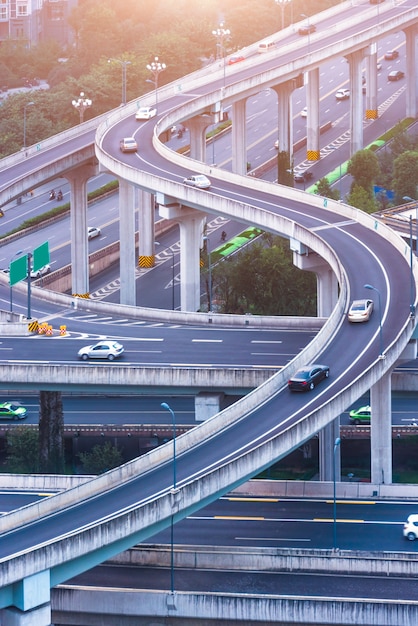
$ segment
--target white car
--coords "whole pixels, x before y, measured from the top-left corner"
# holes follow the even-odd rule
[[[137,111],[135,115],[135,119],[138,120],[148,120],[157,115],[157,109],[152,107],[146,106],[143,107],[140,107]]]
[[[201,174],[196,174],[188,177],[189,178],[184,179],[184,184],[202,189],[207,189],[211,186],[211,182],[205,175]]]
[[[350,90],[348,89],[340,89],[336,92],[335,96],[337,100],[344,100],[349,98],[350,96]]]
[[[37,279],[42,277],[46,275],[51,272],[51,266],[47,264],[35,271],[33,269],[30,274],[30,275],[32,279]]]
[[[125,153],[130,152],[137,152],[137,147],[138,149],[137,143],[134,137],[125,137],[127,138],[123,138],[120,142],[120,150]]]
[[[407,520],[404,524],[403,531],[403,536],[408,540],[412,541],[418,538],[418,514],[412,514],[408,516]]]
[[[104,340],[92,345],[85,346],[78,351],[78,357],[83,360],[94,359],[105,359],[112,361],[121,355],[124,351],[123,345],[116,341],[108,340]]]
[[[372,314],[374,305],[373,300],[369,299],[364,299],[360,300],[354,300],[352,303],[348,312],[348,318],[349,322],[365,322],[369,320]]]
[[[300,114],[302,118],[307,118],[307,106],[305,106],[302,110]]]
[[[89,226],[88,229],[88,240],[98,237],[101,235],[101,231],[100,228],[92,226]]]

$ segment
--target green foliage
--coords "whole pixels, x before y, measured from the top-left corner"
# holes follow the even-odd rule
[[[65,463],[64,456],[64,422],[62,396],[61,391],[40,391],[39,437],[39,452],[40,470],[44,473],[63,473]]]
[[[376,202],[373,196],[365,189],[359,185],[354,185],[351,189],[350,193],[347,199],[348,204],[359,209],[364,211],[368,213],[372,213],[376,211],[377,207]]]
[[[354,154],[347,166],[347,173],[353,177],[353,181],[351,187],[351,192],[356,185],[362,187],[371,198],[373,195],[373,186],[379,173],[379,165],[377,157],[372,151],[365,149],[366,150],[361,150]]]
[[[294,187],[293,164],[290,160],[290,156],[289,152],[285,151],[279,151],[277,156],[278,170],[278,183],[291,187]]]
[[[407,196],[417,199],[418,173],[418,151],[409,150],[399,155],[394,161],[393,174],[393,188],[395,192],[397,203],[402,203],[403,197]]]
[[[85,473],[90,474],[101,474],[122,464],[123,458],[121,450],[110,442],[105,442],[107,443],[95,445],[90,452],[79,453],[79,457],[83,465]]]
[[[14,473],[37,473],[40,471],[38,450],[39,434],[38,429],[21,426],[11,428],[6,434],[7,444],[7,457],[8,471]]]
[[[328,199],[338,200],[340,195],[339,191],[335,189],[335,190],[332,189],[330,184],[327,178],[323,177],[317,182],[316,187],[314,193],[323,197],[330,198]]]
[[[292,254],[289,249],[287,241],[279,237],[265,235],[260,243],[255,243],[233,256],[226,259],[215,266],[212,271],[213,295],[220,311],[230,313],[247,313],[263,315],[316,315],[316,279],[314,275],[295,268],[292,263]]]

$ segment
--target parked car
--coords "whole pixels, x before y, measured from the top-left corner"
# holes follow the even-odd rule
[[[374,304],[372,299],[362,299],[360,300],[354,300],[352,303],[348,312],[348,320],[351,322],[365,322],[369,320],[373,311]]]
[[[36,279],[41,278],[41,277],[46,275],[51,272],[51,265],[47,264],[35,271],[33,269],[30,274],[30,275],[32,279]]]
[[[92,345],[85,346],[78,351],[78,357],[83,360],[94,359],[106,359],[111,361],[120,356],[124,351],[123,345],[116,341],[104,340]]]
[[[384,58],[386,60],[393,60],[398,58],[399,56],[399,51],[395,49],[391,50],[390,50],[385,53]]]
[[[392,70],[388,75],[388,81],[397,81],[404,78],[405,75],[403,71],[399,70]]]
[[[21,405],[9,402],[4,403],[0,404],[0,419],[8,419],[19,420],[27,418],[27,409]]]
[[[138,147],[135,138],[131,137],[125,137],[127,138],[123,138],[120,142],[120,150],[125,153],[134,152],[136,152]]]
[[[337,100],[344,100],[349,98],[350,96],[350,90],[345,88],[341,88],[343,89],[339,89],[336,93],[335,96]]]
[[[299,35],[307,35],[316,31],[316,26],[313,24],[309,23],[300,27],[298,31]]]
[[[157,115],[157,108],[148,106],[143,106],[138,109],[135,114],[135,119],[138,120],[148,120]]]
[[[205,175],[201,174],[190,175],[189,177],[184,179],[184,184],[202,189],[207,189],[211,186],[211,182]]]
[[[403,529],[403,535],[407,540],[413,541],[418,538],[418,514],[412,514],[408,516],[407,520],[404,524]]]
[[[245,60],[245,57],[242,55],[232,55],[228,60],[228,65],[232,65],[243,61]]]
[[[350,411],[349,416],[350,424],[359,425],[366,424],[364,425],[370,424],[371,414],[371,407],[367,405]]]
[[[324,379],[329,377],[329,367],[325,365],[316,364],[312,364],[304,367],[297,371],[293,377],[288,380],[288,388],[292,391],[304,391],[313,390],[318,383]]]
[[[101,235],[101,229],[97,227],[91,226],[89,226],[88,229],[88,240],[98,237]]]

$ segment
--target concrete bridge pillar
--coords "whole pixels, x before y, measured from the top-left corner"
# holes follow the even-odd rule
[[[87,181],[92,177],[98,174],[98,166],[95,162],[72,170],[65,175],[70,185],[71,190],[70,197],[71,246],[72,284],[72,294],[78,297],[89,298],[89,272],[88,249],[87,226]]]
[[[377,44],[373,43],[369,48],[366,58],[366,114],[365,112],[366,119],[378,119],[377,87],[378,86],[377,79]]]
[[[1,626],[51,626],[50,587],[50,574],[49,570],[45,570],[27,577],[14,584],[12,591],[13,605],[3,609],[0,612],[0,622]]]
[[[134,188],[131,184],[121,178],[119,181],[119,212],[120,246],[120,304],[136,306],[136,276],[135,271],[136,267],[135,250],[135,208],[134,203],[135,197]]]
[[[189,119],[185,122],[185,126],[190,130],[190,157],[197,161],[206,162],[206,130],[213,122],[211,116],[207,115],[199,115]]]
[[[278,96],[278,129],[279,151],[289,152],[291,164],[293,159],[293,131],[292,108],[292,93],[295,87],[294,80],[288,81],[274,87],[274,89]]]
[[[389,371],[378,381],[373,386],[370,391],[371,406],[372,410],[371,429],[371,480],[372,484],[392,484],[392,434],[391,411],[391,372]]]
[[[363,148],[363,109],[362,86],[362,61],[366,50],[359,50],[348,55],[347,59],[349,63],[350,89],[350,127],[351,131],[350,146],[350,157]]]
[[[247,154],[246,131],[246,99],[242,99],[234,102],[232,105],[232,118],[233,122],[232,127],[232,171],[241,175],[246,175],[247,171]]]
[[[160,205],[160,215],[166,219],[173,220],[179,224],[180,230],[180,275],[181,279],[180,290],[180,307],[182,311],[196,311],[200,309],[200,251],[202,243],[203,229],[206,217],[202,212],[179,204]]]
[[[340,417],[338,417],[320,431],[318,435],[319,437],[319,481],[333,481],[334,477],[334,449],[335,441],[340,435]],[[337,446],[335,454],[335,471],[336,481],[341,481],[341,459],[340,446]]]
[[[293,256],[293,264],[300,269],[315,272],[317,279],[317,315],[320,317],[328,317],[331,313],[338,299],[338,282],[334,273],[331,268],[320,256],[315,253],[311,252],[304,254],[294,251]]]
[[[12,607],[7,608],[0,611],[0,624],[3,626],[53,626],[51,623],[51,607],[49,603],[40,607],[24,612]]]
[[[404,30],[406,39],[406,117],[417,118],[417,112],[418,86],[416,81],[417,71],[416,47],[415,43],[418,32],[418,27],[415,25]]]
[[[153,194],[140,189],[136,191],[137,200],[136,204],[139,208],[138,215],[138,266],[144,268],[154,267],[155,263],[155,199]]]
[[[319,68],[308,71],[307,74],[307,159],[311,161],[316,161],[320,159],[320,129],[319,106],[320,99],[319,84]]]

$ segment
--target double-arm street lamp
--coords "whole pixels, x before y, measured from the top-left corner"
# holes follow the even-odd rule
[[[284,11],[286,4],[292,1],[293,0],[275,0],[275,2],[281,9],[281,28],[283,31],[284,27]]]
[[[26,146],[26,132],[27,112],[27,107],[33,106],[35,103],[33,101],[26,103],[24,106],[23,128],[23,147],[25,150]]]
[[[219,28],[212,30],[212,35],[216,37],[216,47],[217,45],[216,58],[218,59],[222,59],[223,63],[223,82],[225,87],[225,40],[230,37],[231,31],[228,29],[224,28],[224,24],[220,22]]]
[[[84,114],[86,110],[92,106],[92,100],[86,97],[84,93],[85,92],[80,92],[80,95],[78,99],[73,99],[72,102],[72,106],[77,110],[78,110],[80,118],[80,123],[82,123],[84,119]]]
[[[126,95],[127,77],[127,66],[131,64],[131,61],[116,59],[110,58],[112,59],[108,59],[108,63],[118,63],[121,65],[122,69],[122,105],[125,105],[127,99]]]
[[[150,82],[154,84],[155,90],[155,100],[157,110],[158,108],[158,86],[159,74],[167,68],[166,64],[159,61],[159,57],[157,55],[151,63],[147,64],[146,68],[152,73],[153,79],[149,79],[145,82]]]
[[[369,284],[365,284],[364,287],[365,288],[375,291],[378,295],[379,311],[379,327],[380,349],[380,353],[379,358],[383,359],[385,357],[383,353],[383,341],[382,318],[382,314],[381,295],[380,291],[375,287]]]

